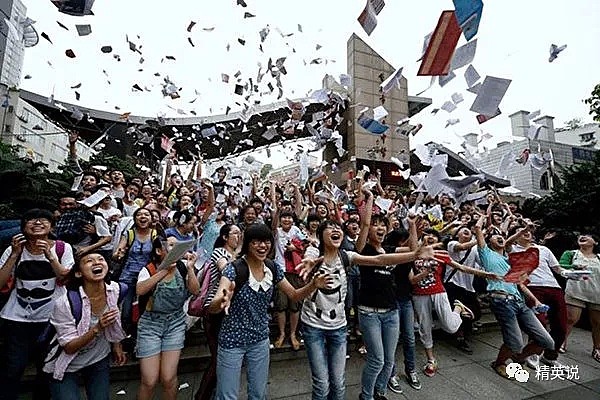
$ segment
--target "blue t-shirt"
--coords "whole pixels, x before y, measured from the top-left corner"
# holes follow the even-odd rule
[[[279,268],[275,268],[273,279],[273,284],[266,293],[261,287],[258,292],[253,290],[246,282],[241,288],[237,289],[229,310],[229,314],[224,317],[219,335],[219,346],[226,348],[236,348],[257,343],[269,337],[269,327],[270,315],[267,311],[271,301],[274,288],[284,277]],[[236,273],[235,268],[231,262],[223,270],[222,276],[227,277],[230,281],[235,282]]]
[[[195,239],[194,238],[194,234],[190,233],[186,235],[182,235],[175,227],[170,227],[165,230],[164,233],[167,238],[172,236],[176,238],[179,241],[187,241]]]
[[[482,248],[478,246],[478,251],[482,267],[486,271],[501,276],[506,275],[510,269],[510,265],[508,262],[508,258],[492,250],[487,245]],[[520,299],[523,299],[516,283],[509,283],[501,281],[487,280],[487,291],[502,291],[513,295]]]

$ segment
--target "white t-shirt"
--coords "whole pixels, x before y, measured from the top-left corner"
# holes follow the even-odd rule
[[[474,268],[481,269],[480,264],[479,256],[476,245],[469,249],[460,251],[456,250],[456,246],[460,243],[457,241],[450,241],[448,245],[448,253],[453,260],[460,263],[462,261],[462,265]],[[465,273],[461,271],[457,271],[450,280],[450,282],[471,292],[475,292],[473,285],[473,280],[474,276],[471,274]],[[444,279],[445,282],[454,269],[450,267],[447,267]],[[468,256],[463,262],[462,260],[468,252]]]
[[[558,266],[560,265],[558,261],[551,251],[547,247],[539,245],[532,245],[539,250],[539,264],[529,277],[530,282],[527,286],[535,286],[561,288],[556,280],[552,272],[551,267]],[[527,249],[516,244],[512,246],[511,252],[521,252]]]
[[[280,227],[277,228],[277,233],[275,239],[275,258],[274,260],[277,266],[285,272],[285,263],[284,256],[285,248],[289,242],[294,238],[298,238],[303,239],[304,235],[301,230],[297,226],[293,225],[287,233]]]
[[[44,322],[48,321],[54,305],[54,300],[66,292],[63,286],[56,285],[56,276],[49,262],[44,254],[34,255],[24,248],[17,265],[13,272],[15,279],[15,285],[5,306],[0,313],[0,317],[8,320],[24,322]],[[73,251],[69,244],[65,242],[63,255],[59,260],[62,266],[70,270],[74,264]],[[12,251],[11,246],[4,251],[0,261],[0,265],[4,267]],[[53,256],[58,259],[56,252],[56,244],[50,250]]]
[[[318,270],[330,275],[334,279],[334,283],[327,289],[318,289],[310,294],[304,301],[301,311],[301,321],[306,324],[316,328],[331,330],[342,328],[347,324],[345,313],[345,300],[347,292],[347,274],[340,258],[338,256],[332,264],[322,263]],[[309,247],[306,252],[306,258],[315,258],[319,256],[319,251],[313,247]],[[351,266],[353,264],[353,260],[356,253],[347,250],[348,257]]]

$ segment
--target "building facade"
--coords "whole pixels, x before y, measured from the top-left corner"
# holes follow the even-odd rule
[[[559,138],[564,135],[558,135],[554,128],[553,117],[549,116],[543,116],[533,120],[536,125],[541,126],[536,139],[531,139],[528,134],[531,124],[528,111],[519,111],[510,115],[512,131],[512,142],[502,142],[486,153],[470,160],[474,164],[484,172],[510,180],[512,187],[518,189],[524,197],[539,196],[549,194],[553,186],[560,184],[561,174],[565,167],[575,164],[593,160],[596,149],[592,146],[585,146],[560,142]],[[468,145],[477,148],[477,134],[469,134],[464,136]]]
[[[19,90],[12,89],[8,91],[8,104],[0,109],[3,121],[1,135],[2,142],[17,147],[21,156],[30,158],[36,162],[42,162],[48,165],[49,170],[56,171],[64,164],[68,155],[68,135],[62,127],[48,120],[31,104],[19,97]],[[77,152],[80,159],[87,161],[93,153],[92,149],[80,140],[77,144]]]
[[[330,164],[338,164],[340,170],[359,169],[365,164],[372,170],[381,169],[383,183],[400,185],[409,183],[399,174],[399,167],[391,162],[391,157],[397,157],[400,153],[409,154],[409,136],[397,131],[398,123],[416,114],[432,103],[431,99],[409,96],[407,79],[403,77],[390,91],[383,96],[379,89],[382,82],[395,72],[395,68],[383,58],[372,48],[356,35],[352,34],[347,43],[347,74],[352,78],[352,86],[347,90],[353,105],[346,113],[347,124],[344,131],[340,130],[344,140],[346,154],[342,159],[331,145],[324,152],[324,159]],[[381,122],[390,127],[383,136],[370,133],[358,124],[357,120],[361,111],[365,107],[375,108],[382,105],[389,114]],[[332,174],[336,183],[346,183],[340,175]],[[405,122],[403,128],[410,130],[411,126]],[[335,159],[339,159],[339,163],[335,163]]]
[[[2,27],[0,31],[0,83],[9,87],[18,87],[20,82],[23,64],[25,49],[25,44],[23,40],[24,27],[21,22],[25,20],[27,10],[21,0],[2,0],[0,3],[0,25]],[[4,19],[11,21],[11,27],[8,26]]]

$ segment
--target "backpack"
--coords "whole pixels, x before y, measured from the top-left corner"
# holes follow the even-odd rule
[[[8,278],[8,279],[4,287],[0,288],[0,310],[4,307],[9,298],[15,283],[14,273]],[[65,248],[65,242],[61,240],[55,240],[55,252],[60,263],[64,254]],[[15,264],[14,272],[17,268],[20,262],[20,255]]]
[[[152,311],[152,304],[153,306],[152,298],[155,288],[154,288],[147,293],[143,295],[137,295],[133,303],[132,320],[136,325],[140,318],[145,311]],[[177,269],[185,282],[187,275],[187,268],[185,264],[181,261],[177,261]],[[158,271],[157,267],[154,263],[150,263],[145,267],[151,276],[155,275]]]
[[[236,259],[231,263],[235,269],[236,273],[235,282],[235,287],[233,295],[231,301],[239,291],[249,279],[250,272],[249,267],[244,257]],[[269,269],[275,278],[277,271],[277,267],[273,261],[269,259],[265,259],[264,262],[265,266]],[[275,292],[273,290],[273,295]]]
[[[194,296],[190,301],[188,309],[188,315],[198,317],[202,317],[208,315],[208,308],[210,304],[208,294],[211,294],[211,288],[214,292],[218,287],[219,281],[216,281],[216,285],[214,288],[210,282],[210,274],[209,270],[213,265],[206,265],[209,263],[214,265],[214,263],[206,262],[199,278],[201,287],[200,293],[198,296]],[[235,269],[236,274],[235,281],[235,289],[231,301],[249,279],[249,266],[244,258],[239,258],[231,262],[231,263]],[[264,264],[271,272],[274,278],[278,269],[275,264],[271,259],[265,259]],[[203,301],[199,300],[204,294]],[[273,291],[274,296],[275,291]]]
[[[38,345],[47,352],[50,357],[44,361],[46,362],[51,361],[58,357],[60,353],[56,329],[49,321],[37,340]],[[67,297],[71,313],[74,318],[76,327],[82,319],[82,300],[79,289],[67,289]],[[117,304],[121,303],[128,290],[128,286],[124,283],[118,282],[119,288],[119,292]],[[57,351],[53,352],[56,348]]]
[[[132,228],[127,230],[127,249],[130,249],[135,240],[135,230]],[[151,234],[150,239],[152,243],[158,235],[158,233],[156,229],[151,229]]]
[[[192,297],[189,302],[187,314],[194,317],[203,317],[208,315],[208,307],[218,287],[219,279],[211,279],[215,276],[219,277],[218,273],[214,275],[211,273],[216,266],[210,259],[204,263],[198,275],[198,279],[200,286],[200,291],[198,295]]]
[[[71,244],[76,244],[82,241],[87,235],[83,229],[86,224],[95,224],[95,216],[91,211],[85,210],[76,210],[63,214],[56,223],[54,232],[57,239],[59,239]]]

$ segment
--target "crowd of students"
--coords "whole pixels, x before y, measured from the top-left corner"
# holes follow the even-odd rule
[[[261,186],[255,176],[247,191],[243,180],[228,176],[226,168],[219,168],[212,178],[202,178],[195,167],[187,180],[169,167],[164,188],[145,177],[133,177],[127,181],[122,171],[81,171],[76,161],[74,134],[71,138],[71,165],[80,178],[79,189],[58,199],[56,210],[32,209],[22,216],[20,229],[0,258],[1,318],[3,340],[0,399],[16,399],[25,367],[34,360],[39,373],[32,387],[35,399],[78,399],[78,379],[82,378],[88,399],[108,399],[111,356],[117,366],[134,357],[140,360],[141,381],[137,398],[150,399],[160,381],[163,399],[174,399],[177,394],[177,367],[188,326],[201,323],[212,355],[195,399],[235,399],[239,396],[242,365],[247,363],[247,392],[250,399],[266,398],[270,347],[282,347],[288,338],[294,351],[304,345],[312,373],[312,399],[345,399],[345,367],[349,334],[360,336],[366,349],[360,399],[385,399],[387,389],[401,394],[404,380],[414,390],[422,389],[421,373],[431,378],[444,363],[435,354],[432,330],[435,313],[438,327],[453,335],[457,349],[472,354],[469,342],[474,323],[481,315],[481,301],[486,301],[499,323],[503,342],[492,368],[507,380],[506,366],[509,360],[535,367],[540,363],[560,367],[559,354],[568,350],[568,334],[587,307],[592,327],[592,357],[600,363],[600,257],[597,253],[598,238],[585,232],[559,260],[543,243],[535,224],[519,213],[518,203],[506,203],[493,191],[478,204],[468,201],[456,204],[448,194],[433,196],[415,191],[403,196],[396,187],[381,187],[378,174],[362,171],[341,190],[322,179],[305,185],[268,183]],[[502,278],[511,268],[506,254],[532,248],[539,250],[539,266],[519,283],[507,283]],[[189,298],[197,299],[204,279],[210,280],[202,318],[193,318],[185,313]],[[161,265],[176,242],[194,240],[193,250],[171,265]],[[427,359],[424,366],[416,366],[415,326]],[[395,357],[399,340],[403,351],[404,374]],[[270,337],[271,314],[278,321],[275,338]],[[575,269],[590,271],[585,280],[570,272]],[[560,276],[567,278],[566,291],[559,285]],[[381,199],[392,201],[385,209]]]

